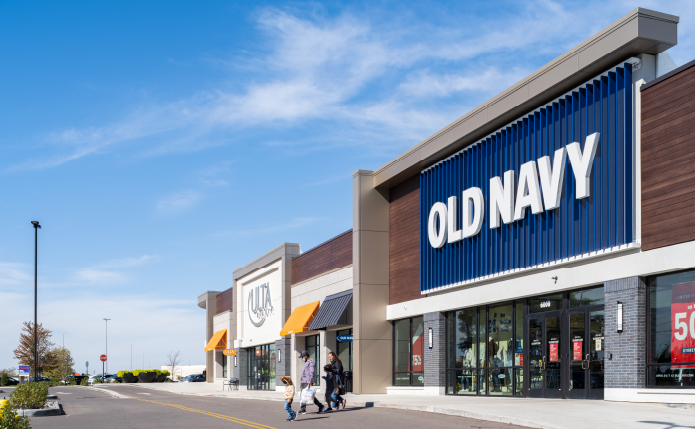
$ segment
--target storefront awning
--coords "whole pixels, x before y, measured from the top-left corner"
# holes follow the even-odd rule
[[[321,329],[332,325],[345,324],[343,325],[351,324],[352,320],[350,312],[346,311],[349,306],[351,309],[352,290],[326,297],[317,314],[309,328],[311,330]]]
[[[227,329],[222,329],[224,330],[217,331],[211,338],[204,350],[205,351],[210,351],[220,349],[226,349],[227,345]]]
[[[281,337],[289,334],[302,332],[308,330],[309,325],[313,320],[320,306],[320,301],[308,304],[296,308],[292,313],[280,332]]]

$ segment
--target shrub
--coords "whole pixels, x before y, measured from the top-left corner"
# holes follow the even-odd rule
[[[9,399],[11,407],[15,408],[38,409],[46,407],[49,383],[44,383],[28,382],[18,385],[17,387],[10,395]]]
[[[88,377],[86,377],[81,380],[80,385],[85,386],[89,385],[88,384]]]
[[[71,385],[76,385],[77,383],[76,378],[72,377],[71,376],[68,380],[68,384]]]
[[[30,419],[24,416],[18,416],[15,410],[10,405],[6,405],[4,408],[0,409],[0,428],[5,429],[29,429],[32,427],[29,423]]]
[[[123,378],[124,374],[129,373],[134,374],[132,375],[136,377],[142,372],[153,372],[157,374],[158,375],[164,374],[168,376],[170,375],[169,371],[164,371],[157,369],[137,369],[139,370],[127,371],[118,371],[117,376]]]
[[[0,376],[0,386],[7,386],[9,383],[9,378],[7,374],[6,373],[2,373],[2,376]]]

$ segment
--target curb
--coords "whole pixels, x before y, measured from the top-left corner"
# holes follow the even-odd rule
[[[50,400],[52,401],[48,401],[48,407],[41,409],[17,409],[16,411],[18,415],[32,418],[37,417],[51,416],[60,415],[62,412],[60,407],[57,401]]]

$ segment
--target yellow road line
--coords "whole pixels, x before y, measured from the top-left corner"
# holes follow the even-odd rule
[[[253,422],[233,417],[201,410],[198,410],[176,404],[172,404],[137,398],[133,398],[135,399],[146,402],[162,405],[174,407],[186,411],[188,411],[206,415],[226,420],[259,429],[276,429],[276,428],[258,423]]]

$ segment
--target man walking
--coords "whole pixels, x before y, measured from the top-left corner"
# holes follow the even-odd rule
[[[300,381],[300,389],[304,390],[303,389],[308,386],[311,387],[315,378],[315,362],[310,358],[307,350],[303,350],[301,353],[301,357],[304,361],[304,364]],[[314,395],[314,404],[319,407],[319,414],[323,412],[324,408],[320,401]],[[306,404],[302,404],[299,411],[299,414],[306,414]]]

